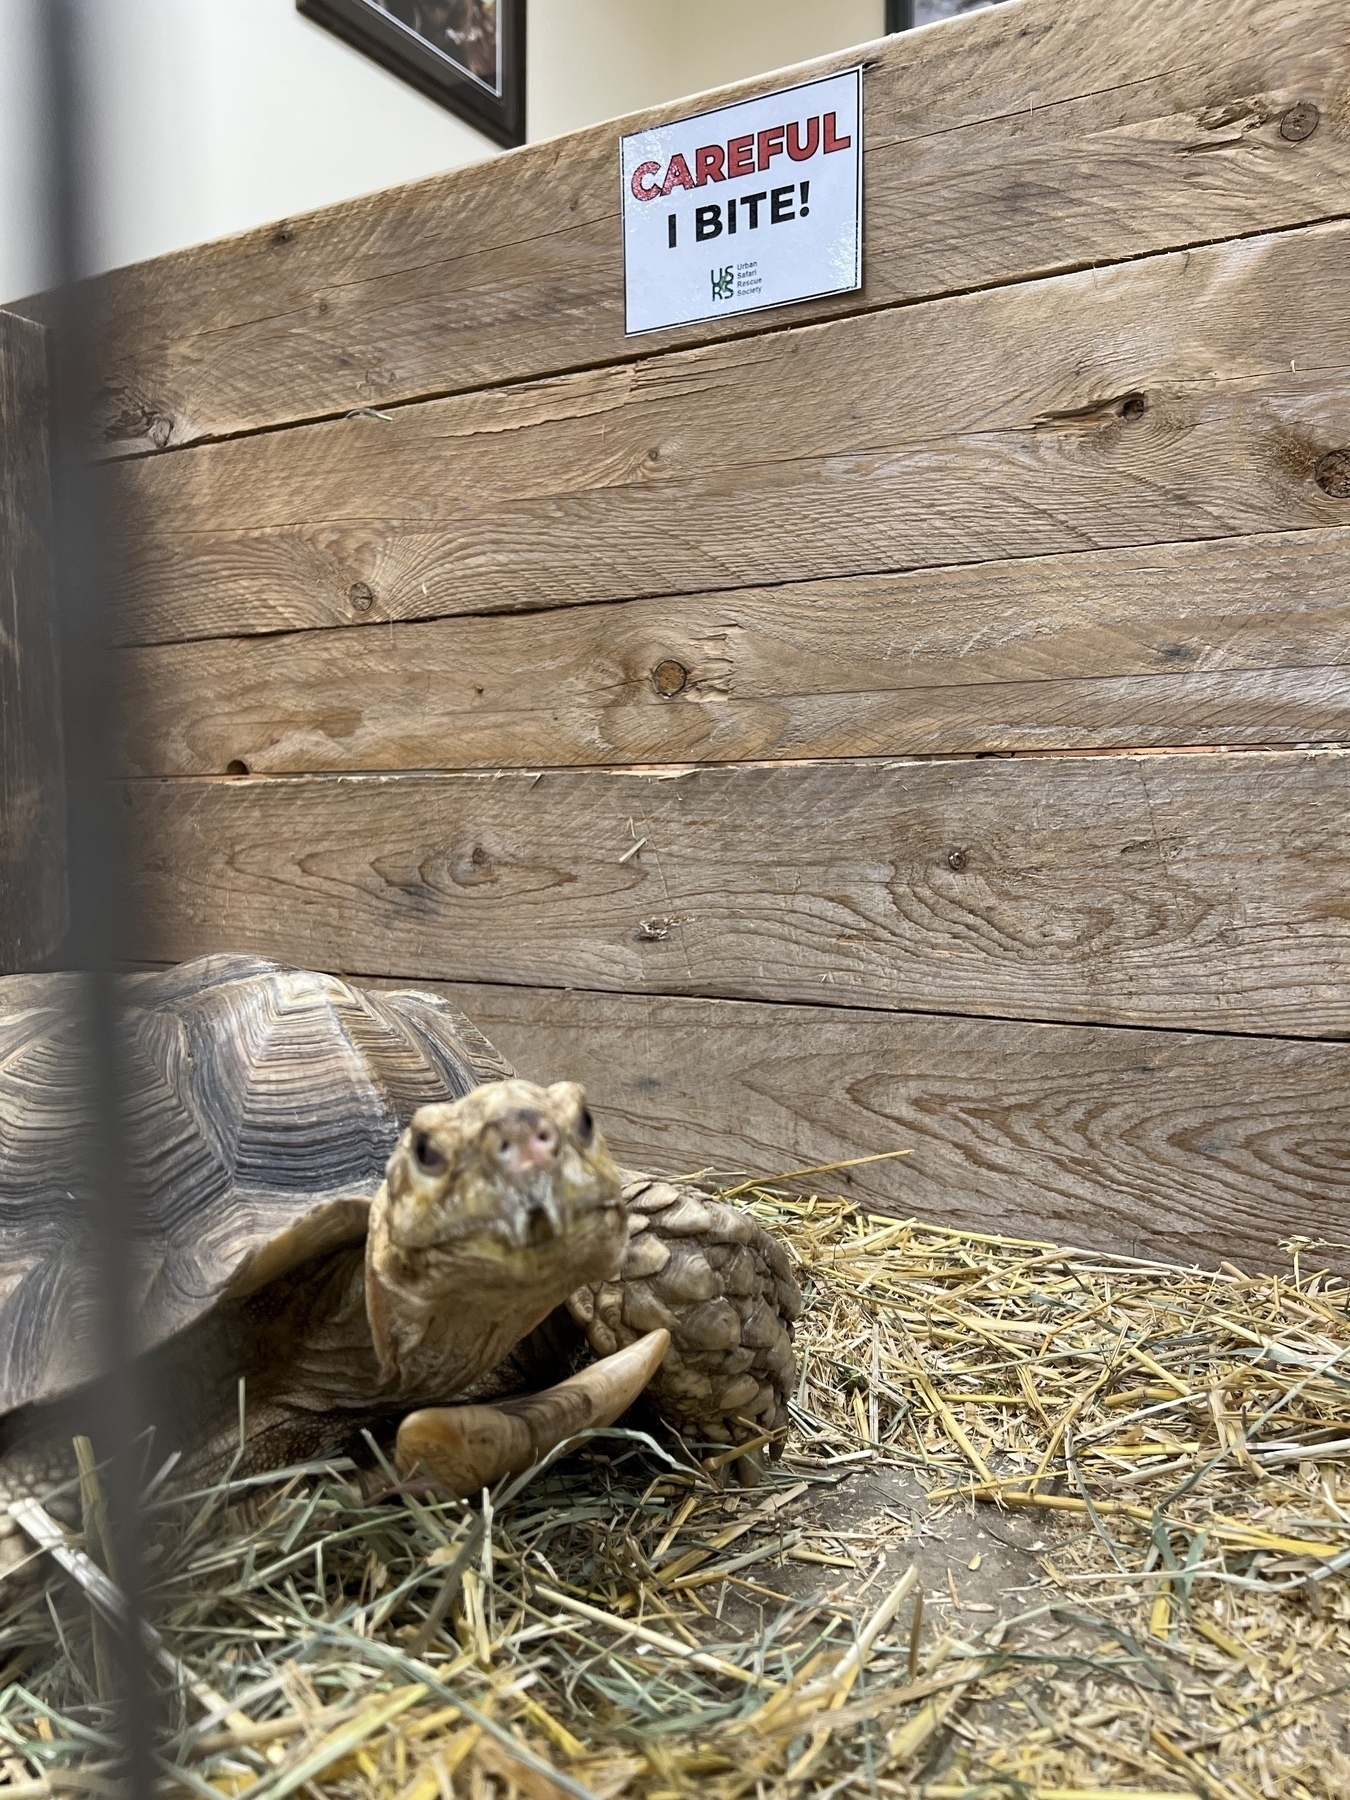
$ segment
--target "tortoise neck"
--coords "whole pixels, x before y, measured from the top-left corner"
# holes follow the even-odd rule
[[[519,1282],[492,1283],[491,1270],[477,1269],[456,1276],[456,1259],[423,1250],[411,1255],[390,1240],[382,1189],[371,1211],[364,1257],[364,1301],[372,1351],[378,1365],[384,1392],[404,1403],[447,1402],[476,1391],[483,1377],[508,1357],[514,1346],[549,1315],[562,1297],[550,1285],[528,1294]]]

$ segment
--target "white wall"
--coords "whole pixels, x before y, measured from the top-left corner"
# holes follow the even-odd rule
[[[297,13],[292,0],[85,0],[97,87],[90,100],[98,166],[95,266],[116,266],[498,153],[481,134]],[[529,0],[528,135],[534,140],[873,38],[883,31],[884,0],[683,0],[679,6],[654,6],[638,0]],[[46,284],[34,197],[37,133],[30,105],[36,0],[0,0],[0,297],[16,298]]]
[[[651,4],[644,0],[529,0],[528,116],[530,140],[552,136],[642,107],[667,101],[877,38],[884,32],[884,0],[680,0],[680,4]]]

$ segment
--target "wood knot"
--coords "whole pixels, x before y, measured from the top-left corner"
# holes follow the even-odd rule
[[[1300,101],[1283,113],[1279,128],[1281,137],[1292,142],[1301,142],[1311,137],[1317,128],[1320,117],[1318,106],[1309,101]]]
[[[348,601],[352,609],[360,614],[370,610],[373,603],[374,597],[371,587],[364,582],[356,582],[349,587],[347,595]]]
[[[688,669],[675,659],[667,658],[659,661],[651,671],[651,679],[656,692],[665,697],[670,697],[682,691],[688,683]]]
[[[146,439],[157,449],[164,449],[170,442],[173,430],[173,418],[152,406],[144,404],[132,404],[108,418],[101,430],[105,441],[116,442]]]
[[[492,884],[498,880],[498,874],[492,854],[481,842],[473,842],[466,852],[462,846],[453,851],[449,861],[449,872],[456,885],[462,887],[474,887]]]
[[[1343,448],[1328,452],[1319,459],[1314,470],[1314,478],[1318,487],[1329,496],[1340,499],[1350,498],[1350,449]]]

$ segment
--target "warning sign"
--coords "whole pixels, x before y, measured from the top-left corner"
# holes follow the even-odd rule
[[[861,69],[856,68],[621,139],[626,333],[632,334],[861,287]]]

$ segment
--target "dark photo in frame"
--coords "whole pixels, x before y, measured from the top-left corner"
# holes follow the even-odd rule
[[[1001,0],[886,0],[885,30],[889,34],[936,22],[943,19],[962,16],[998,4]]]
[[[525,142],[525,0],[296,0],[299,13],[328,29],[507,148]]]

